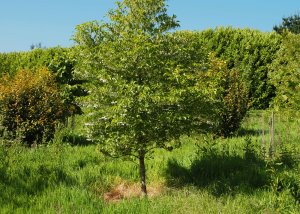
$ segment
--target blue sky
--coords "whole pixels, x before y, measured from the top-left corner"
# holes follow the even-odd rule
[[[70,46],[74,43],[70,40],[75,30],[75,26],[87,21],[102,19],[110,8],[114,8],[114,0],[0,0],[0,52],[21,51],[25,51],[29,50],[31,45],[39,43],[46,47],[61,46]],[[251,28],[263,31],[272,31],[273,25],[281,23],[282,17],[286,17],[300,12],[300,0],[167,0],[169,6],[168,10],[170,14],[175,14],[181,25],[179,29],[186,30],[201,30],[209,28],[214,28],[218,26],[230,26],[242,28]]]

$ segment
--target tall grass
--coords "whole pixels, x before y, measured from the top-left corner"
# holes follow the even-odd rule
[[[98,151],[97,146],[89,143],[84,138],[84,133],[80,128],[70,134],[78,136],[74,138],[68,138],[70,131],[57,136],[55,142],[49,145],[45,144],[34,148],[27,148],[17,143],[8,145],[2,140],[0,144],[0,213],[299,213],[300,208],[299,203],[299,153],[299,114],[275,113],[275,146],[274,157],[270,158],[267,152],[269,145],[269,128],[268,119],[271,112],[263,111],[250,112],[237,136],[227,139],[215,139],[210,136],[204,136],[182,137],[182,147],[171,152],[160,150],[155,151],[147,161],[148,185],[157,188],[158,193],[155,197],[147,199],[136,197],[121,200],[117,202],[109,202],[104,200],[104,194],[122,183],[137,184],[139,180],[138,165],[134,161],[118,159],[111,159],[104,156]]]

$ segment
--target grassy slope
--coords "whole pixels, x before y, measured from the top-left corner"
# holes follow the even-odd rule
[[[276,147],[276,161],[272,161],[262,155],[261,142],[265,139],[265,147],[268,147],[268,122],[269,112],[252,112],[243,124],[243,128],[239,136],[229,139],[220,139],[214,140],[209,137],[182,137],[183,146],[171,152],[159,150],[154,153],[152,158],[147,161],[148,179],[149,186],[158,187],[159,195],[148,200],[136,198],[126,199],[116,203],[108,203],[104,201],[103,194],[119,184],[134,184],[139,182],[138,166],[134,162],[108,159],[98,152],[96,145],[80,146],[73,146],[57,143],[50,146],[33,149],[29,149],[18,146],[14,146],[8,149],[2,146],[0,152],[0,213],[165,213],[280,213],[284,212],[299,213],[300,207],[295,201],[296,196],[292,194],[292,184],[299,184],[299,163],[296,159],[300,148],[298,144],[300,127],[299,115],[276,114],[276,123],[275,140],[282,145]],[[265,130],[265,138],[262,137],[262,130]]]

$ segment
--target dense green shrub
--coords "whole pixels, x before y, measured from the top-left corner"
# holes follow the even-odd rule
[[[239,71],[244,80],[244,82],[247,86],[249,90],[249,98],[251,101],[251,107],[258,109],[264,109],[269,107],[269,103],[275,95],[275,89],[269,81],[268,77],[269,73],[269,69],[268,67],[276,57],[276,55],[281,43],[281,36],[275,33],[264,33],[259,31],[248,29],[218,28],[216,29],[210,29],[199,32],[195,32],[198,36],[201,45],[199,46],[205,47],[208,52],[214,52],[218,58],[226,61],[229,69],[233,68]]]
[[[269,107],[269,104],[275,95],[275,87],[269,81],[269,66],[276,57],[276,53],[280,47],[282,39],[281,36],[275,33],[264,33],[259,31],[248,29],[220,28],[195,32],[177,31],[173,33],[173,37],[186,37],[190,42],[186,47],[182,46],[180,52],[175,60],[179,60],[183,56],[193,53],[188,60],[198,63],[203,60],[203,54],[198,54],[206,49],[206,54],[214,52],[218,58],[226,61],[229,69],[235,68],[240,71],[241,75],[244,79],[249,89],[249,97],[251,100],[251,106],[256,109],[263,109]],[[71,100],[73,100],[73,95],[84,94],[84,92],[78,83],[83,83],[76,81],[74,74],[77,64],[77,56],[79,55],[76,48],[69,49],[63,48],[50,48],[48,49],[35,49],[29,52],[25,52],[4,54],[0,54],[0,75],[5,72],[14,73],[19,69],[28,68],[35,68],[43,66],[47,67],[57,76],[58,82],[66,86],[67,93]],[[90,45],[96,44],[102,38],[96,38],[96,40],[91,40]],[[97,61],[101,61],[95,53],[91,57]],[[183,64],[188,64],[189,62],[185,63],[179,62]]]
[[[58,48],[40,49],[35,49],[31,51],[25,52],[21,52],[1,53],[0,56],[0,69],[1,73],[14,75],[16,72],[22,69],[33,69],[43,67],[49,67],[52,63],[57,61],[56,56],[61,56],[60,59],[64,58],[65,60],[69,60],[66,58],[67,54],[71,52],[71,49],[56,47]],[[50,70],[56,73],[57,71],[55,70]]]
[[[203,84],[208,83],[207,87],[214,88],[215,92],[213,97],[215,115],[213,120],[215,124],[215,133],[224,137],[228,137],[235,133],[239,128],[241,123],[247,112],[250,101],[248,97],[249,92],[247,87],[239,71],[235,69],[228,69],[226,62],[217,58],[213,54],[209,54],[209,62],[207,65],[208,71],[207,69],[206,76],[208,77]]]
[[[10,53],[0,53],[0,76],[1,76],[5,74],[12,74],[16,72],[19,68],[21,66],[19,66],[21,62],[21,57],[22,53],[18,52],[14,52]]]
[[[276,88],[276,96],[273,102],[273,106],[277,108],[290,108],[295,110],[299,110],[300,106],[300,36],[298,33],[297,35],[289,33],[283,35],[284,37],[282,45],[277,55],[276,59],[270,67],[272,71],[270,77],[272,82]]]
[[[222,88],[224,91],[224,95],[223,99],[224,105],[223,111],[221,113],[221,117],[220,129],[221,135],[226,137],[230,136],[236,132],[240,127],[242,121],[246,115],[250,101],[248,97],[249,92],[245,82],[242,81],[241,76],[241,72],[233,69],[229,73],[226,80],[225,84]]]
[[[208,44],[204,45],[203,41],[199,40],[200,35],[196,32],[186,31],[180,31],[172,34],[169,39],[173,45],[173,48],[177,50],[175,59],[173,57],[174,63],[181,64],[188,69],[200,71],[201,75],[204,75],[204,79],[199,80],[199,84],[203,85],[209,90],[214,90],[210,98],[212,103],[214,114],[211,115],[210,122],[212,122],[215,133],[222,136],[226,137],[231,135],[237,131],[248,109],[251,104],[251,100],[248,80],[243,70],[239,69],[237,65],[228,65],[230,61],[228,62],[217,57],[215,53],[210,53],[211,48],[209,48]]]
[[[176,48],[176,55],[172,56],[173,64],[179,64],[183,67],[195,69],[195,64],[198,69],[206,70],[205,64],[209,62],[208,53],[213,52],[217,57],[226,62],[226,66],[229,72],[226,81],[220,85],[216,86],[215,90],[223,90],[223,95],[222,99],[225,107],[219,115],[223,118],[218,122],[224,136],[234,132],[246,111],[244,106],[262,109],[269,107],[269,104],[275,95],[275,88],[269,80],[270,63],[279,55],[276,55],[282,40],[281,36],[274,33],[265,33],[248,29],[218,28],[213,30],[211,29],[199,32],[183,31],[178,31],[171,34],[168,37],[169,42]],[[45,66],[54,73],[61,89],[64,103],[72,108],[76,108],[75,113],[81,113],[79,106],[75,101],[75,97],[86,95],[80,84],[84,82],[75,78],[75,73],[76,67],[78,66],[77,57],[79,53],[77,48],[70,49],[60,48],[51,48],[49,49],[36,49],[29,52],[4,54],[0,54],[0,73],[7,72],[14,74],[19,68],[34,68]],[[94,52],[89,59],[92,62],[80,60],[81,76],[86,79],[85,72],[90,70],[93,61],[101,62],[101,57],[93,46],[102,39],[100,38],[95,38],[89,44]],[[236,86],[228,86],[229,81]],[[225,131],[225,128],[232,131]],[[245,88],[240,91],[240,87]]]
[[[65,48],[55,47],[57,48],[41,49],[35,49],[31,51],[27,52],[23,52],[5,53],[0,54],[0,76],[6,74],[14,75],[20,70],[25,69],[34,70],[38,69],[42,67],[47,67],[49,71],[53,74],[63,96],[63,102],[71,108],[75,108],[74,114],[78,114],[82,113],[81,109],[79,105],[76,101],[76,97],[83,96],[87,94],[85,90],[81,86],[84,81],[76,78],[75,72],[77,63],[76,54],[72,48]]]
[[[75,109],[65,105],[61,96],[53,75],[46,68],[33,71],[28,70],[21,70],[14,76],[10,78],[7,74],[0,79],[0,111],[2,127],[4,127],[7,133],[9,138],[15,138],[18,136],[22,137],[24,141],[30,145],[35,142],[40,143],[44,140],[48,141],[52,139],[55,131],[56,125],[65,118],[73,113]]]

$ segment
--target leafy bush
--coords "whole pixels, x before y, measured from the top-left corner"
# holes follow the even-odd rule
[[[269,104],[275,95],[275,88],[269,81],[268,74],[269,76],[269,66],[276,57],[276,53],[280,47],[281,41],[281,36],[275,33],[264,33],[259,31],[248,29],[219,28],[215,29],[210,29],[194,33],[198,35],[198,39],[201,47],[206,48],[208,52],[212,52],[216,54],[216,57],[226,61],[228,69],[235,69],[240,71],[240,75],[243,79],[244,84],[248,87],[249,92],[248,96],[251,102],[251,107],[255,109],[264,109],[269,107]]]
[[[226,62],[215,57],[214,55],[210,54],[209,56],[209,60],[207,76],[209,77],[209,83],[208,87],[215,89],[215,102],[214,106],[216,113],[215,117],[216,129],[216,133],[221,136],[228,137],[235,133],[239,128],[241,123],[247,112],[250,101],[249,96],[249,92],[247,87],[239,71],[234,69],[228,69]]]
[[[62,103],[62,98],[55,82],[54,76],[45,67],[34,71],[26,70],[21,70],[13,77],[6,75],[0,79],[0,114],[2,118],[2,125],[6,130],[10,138],[15,138],[19,133],[29,145],[35,142],[41,143],[44,138],[47,141],[53,138],[56,125],[66,117],[72,113],[75,109],[69,108],[67,110],[67,106]]]
[[[209,106],[206,102],[207,108],[212,108],[209,114],[209,124],[213,125],[209,129],[214,128],[214,132],[222,136],[227,137],[235,133],[238,129],[251,103],[251,98],[246,76],[244,74],[244,70],[240,70],[237,66],[232,68],[226,60],[217,57],[215,53],[208,53],[210,49],[207,44],[203,44],[201,40],[199,40],[200,35],[197,33],[189,31],[180,31],[171,34],[168,39],[172,45],[172,49],[176,50],[175,55],[173,59],[173,63],[177,63],[188,69],[198,73],[202,77],[198,79],[198,84],[202,86],[204,91],[207,93],[207,98],[211,104]],[[205,108],[203,104],[198,108]]]
[[[84,96],[88,94],[81,86],[84,81],[80,79],[76,78],[75,72],[77,63],[76,55],[72,48],[65,48],[55,47],[57,48],[41,49],[35,49],[31,51],[27,52],[22,52],[4,53],[0,54],[0,77],[6,74],[13,76],[20,70],[24,69],[29,70],[34,70],[39,68],[44,67],[48,68],[55,77],[56,82],[61,91],[64,103],[71,108],[75,108],[74,114],[80,114],[82,113],[81,109],[79,105],[76,101],[76,97]]]
[[[242,121],[246,114],[248,109],[248,105],[250,102],[248,98],[249,93],[247,88],[244,82],[242,81],[240,72],[237,70],[231,70],[227,79],[227,83],[223,89],[225,93],[224,94],[224,105],[223,112],[221,112],[222,119],[220,128],[221,134],[226,137],[231,135],[235,133],[240,127]]]
[[[287,33],[282,37],[284,37],[283,42],[279,51],[276,59],[271,66],[271,73],[270,78],[272,82],[276,88],[276,96],[273,102],[273,106],[276,108],[288,108],[296,110],[299,110],[300,104],[300,35],[290,34],[292,33]]]
[[[282,41],[282,37],[275,33],[265,33],[249,29],[217,28],[197,32],[183,31],[175,31],[169,39],[179,38],[189,40],[189,44],[183,43],[173,43],[177,46],[181,46],[181,50],[174,62],[179,64],[188,65],[192,61],[197,64],[204,58],[198,53],[206,49],[206,55],[210,52],[214,52],[218,58],[226,61],[229,69],[235,68],[240,71],[240,75],[245,77],[244,81],[249,90],[249,97],[251,100],[251,107],[258,109],[264,109],[268,107],[270,102],[275,95],[275,88],[269,81],[269,66],[276,57],[276,54]],[[65,48],[50,48],[48,49],[38,49],[28,52],[24,52],[4,54],[0,54],[0,73],[9,73],[14,74],[17,70],[26,68],[30,69],[45,66],[55,74],[60,85],[64,85],[66,90],[66,96],[75,104],[73,97],[85,92],[80,87],[81,81],[76,80],[74,73],[78,64],[77,58],[80,54],[76,48],[67,49]],[[95,61],[101,62],[102,58],[98,56],[97,49],[93,49],[103,38],[98,38],[96,34],[91,37],[85,35],[88,44],[94,52],[90,57]],[[87,59],[83,64],[82,59],[78,66],[83,67],[92,62]],[[87,66],[81,73],[90,71]],[[97,23],[92,27],[97,32]],[[84,30],[88,34],[88,28]],[[180,61],[183,59],[189,62]],[[182,44],[188,45],[183,47]]]

